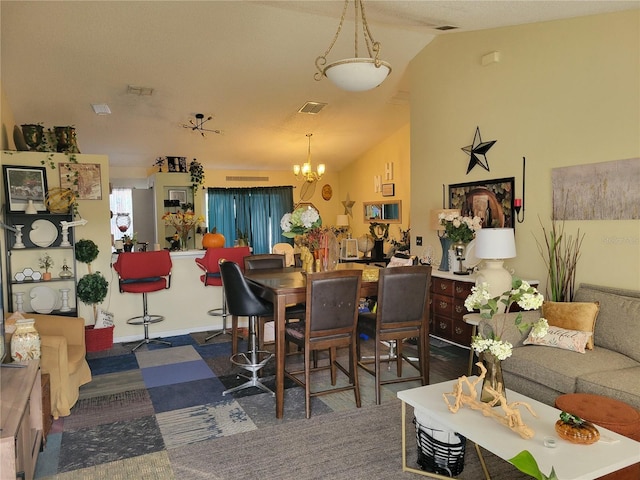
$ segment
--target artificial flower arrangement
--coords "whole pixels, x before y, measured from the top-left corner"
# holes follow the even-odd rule
[[[189,231],[197,225],[204,221],[204,216],[196,216],[192,210],[186,210],[188,211],[174,213],[166,212],[162,217],[162,219],[165,223],[165,225],[172,226],[176,229],[176,233],[183,238],[188,235]]]
[[[499,296],[491,298],[487,283],[472,287],[471,292],[464,304],[468,311],[479,310],[482,319],[493,320],[493,331],[490,338],[485,338],[480,334],[473,337],[471,346],[477,353],[488,352],[494,355],[499,360],[503,360],[511,356],[513,347],[511,343],[500,339],[505,327],[505,317],[502,315],[502,324],[498,326],[499,320],[495,317],[497,313],[508,312],[512,304],[516,303],[524,310],[534,310],[540,308],[544,299],[537,289],[521,279],[514,278],[512,288]],[[548,329],[547,319],[541,318],[533,323],[523,323],[521,313],[519,313],[514,321],[516,326],[522,333],[531,328],[531,335],[538,338],[544,337]]]
[[[322,221],[318,211],[310,206],[306,208],[299,208],[290,213],[285,213],[281,219],[280,224],[283,231],[282,235],[288,238],[294,238],[299,235],[303,235],[309,232],[309,231],[322,225]]]
[[[445,237],[449,238],[452,242],[459,242],[468,243],[474,239],[476,231],[482,228],[482,219],[476,216],[472,217],[463,216],[457,213],[449,213],[451,214],[439,213],[439,224],[445,227]]]

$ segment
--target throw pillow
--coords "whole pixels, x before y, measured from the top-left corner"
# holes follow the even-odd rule
[[[542,308],[542,316],[547,320],[549,325],[566,329],[593,333],[597,316],[599,311],[599,302],[560,302],[544,301]],[[588,340],[586,347],[588,349],[593,349],[593,335]]]
[[[527,339],[523,342],[526,345],[540,345],[554,347],[581,353],[585,353],[585,347],[588,340],[592,337],[592,333],[588,332],[569,330],[558,327],[550,326],[546,335],[543,338],[533,337],[530,333]]]

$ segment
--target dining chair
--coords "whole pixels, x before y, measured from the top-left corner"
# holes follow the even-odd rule
[[[244,257],[244,271],[247,272],[266,269],[282,269],[286,267],[286,256],[282,254],[255,254]],[[286,307],[285,319],[288,321],[295,319],[304,319],[305,311],[305,304],[293,304]],[[269,322],[273,322],[273,315],[268,316],[261,316],[258,320],[258,340],[260,349],[264,349],[265,341],[265,325]]]
[[[169,252],[165,250],[159,251],[135,252],[125,252],[118,254],[117,261],[112,265],[118,275],[119,292],[124,293],[142,294],[143,306],[143,315],[128,319],[127,323],[133,325],[142,325],[144,330],[144,338],[130,351],[134,352],[142,345],[152,343],[171,346],[170,342],[157,338],[149,338],[149,325],[163,321],[165,316],[159,315],[153,315],[148,312],[147,293],[155,292],[170,288],[172,263]]]
[[[261,316],[273,315],[273,304],[262,299],[254,292],[244,276],[240,267],[236,262],[221,260],[219,266],[229,313],[234,317],[245,316],[249,318],[248,331],[248,351],[232,354],[231,360],[233,364],[251,372],[251,377],[240,374],[237,376],[247,379],[247,382],[235,387],[225,390],[222,394],[232,393],[247,388],[256,387],[275,396],[275,393],[263,384],[258,377],[258,371],[262,369],[273,356],[271,352],[263,351],[258,348],[257,339],[257,319]]]
[[[232,353],[237,353],[237,318],[233,318],[231,332],[227,331],[227,320],[228,314],[224,290],[219,269],[219,263],[220,259],[224,259],[238,263],[243,266],[243,259],[251,253],[249,247],[232,247],[230,248],[207,248],[203,257],[195,259],[195,262],[204,273],[200,277],[200,281],[206,286],[217,286],[222,287],[221,291],[222,295],[222,307],[211,309],[207,313],[212,316],[218,316],[222,318],[222,328],[205,338],[205,343],[218,336],[232,334]]]
[[[312,397],[349,390],[354,390],[356,406],[360,408],[361,402],[357,369],[356,344],[356,331],[362,274],[362,270],[337,270],[306,274],[306,313],[304,322],[292,322],[285,327],[285,340],[293,343],[303,348],[304,362],[304,370],[288,370],[285,364],[285,375],[299,385],[305,388],[305,404],[306,418],[310,418]],[[311,372],[330,369],[332,388],[311,392]],[[313,354],[322,350],[329,350],[329,364],[311,367],[311,362]],[[347,347],[349,351],[349,365],[348,369],[337,361],[337,349]],[[336,387],[337,368],[349,377],[349,385]]]
[[[359,366],[376,378],[376,405],[381,403],[381,385],[387,384],[420,380],[423,386],[429,383],[429,347],[428,336],[430,293],[431,266],[425,266],[404,266],[382,269],[379,272],[376,313],[359,313],[357,329],[358,334],[357,357]],[[395,343],[396,377],[382,380],[380,364],[382,360],[381,342]],[[374,339],[375,351],[373,359],[365,361],[361,356],[361,345],[360,334]],[[418,362],[403,353],[403,342],[405,338],[418,338]],[[402,377],[402,362],[405,361],[418,371],[419,375]],[[374,363],[374,371],[367,366]]]
[[[276,243],[272,248],[272,253],[277,254],[285,255],[286,259],[286,266],[294,266],[295,262],[294,257],[294,249],[292,245],[288,243]]]

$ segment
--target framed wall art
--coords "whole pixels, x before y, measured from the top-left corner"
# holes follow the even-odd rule
[[[393,183],[385,183],[387,184],[382,184],[382,196],[385,197],[393,197],[395,194],[395,184]]]
[[[3,165],[3,173],[7,212],[14,213],[25,212],[30,200],[38,212],[46,212],[45,197],[47,190],[46,167],[34,167]]]
[[[483,228],[515,228],[514,218],[513,197],[515,181],[514,177],[491,180],[456,184],[449,185],[449,208],[460,210],[463,216],[479,216],[483,221]]]
[[[176,201],[178,201],[180,205],[186,204],[187,202],[187,191],[185,190],[170,189],[168,192],[169,198],[169,200]]]
[[[101,169],[99,164],[61,163],[59,163],[60,181],[60,186],[75,191],[79,200],[102,200],[101,179]]]

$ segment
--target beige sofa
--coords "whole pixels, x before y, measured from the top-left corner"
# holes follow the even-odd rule
[[[79,398],[79,387],[91,381],[92,377],[86,358],[84,318],[24,313],[25,318],[35,318],[35,326],[41,338],[41,372],[50,375],[51,412],[54,418],[70,415],[70,410]],[[6,341],[10,341],[9,335]],[[11,315],[7,313],[7,318]]]
[[[579,353],[549,346],[523,345],[527,335],[519,332],[512,322],[506,322],[510,329],[501,337],[514,345],[512,356],[503,361],[504,380],[506,387],[552,406],[556,397],[562,394],[579,392],[597,394],[620,400],[640,410],[640,291],[627,290],[581,284],[574,297],[575,302],[599,302],[600,306],[594,329],[594,349]],[[525,321],[534,321],[540,317],[540,312],[524,312]],[[482,321],[479,327],[484,329],[489,326]],[[513,318],[518,314],[512,313]]]

